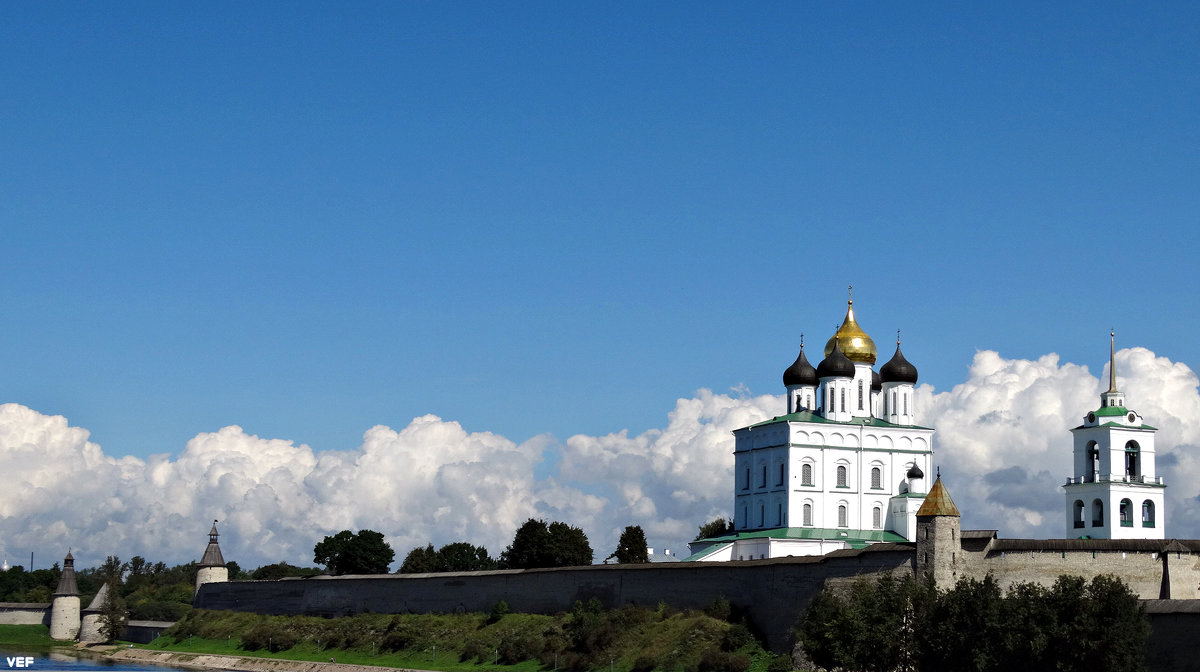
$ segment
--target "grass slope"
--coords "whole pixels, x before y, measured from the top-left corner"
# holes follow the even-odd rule
[[[60,643],[49,636],[49,628],[44,625],[0,625],[0,644],[18,646],[48,647]]]
[[[605,611],[594,605],[555,615],[508,614],[502,609],[490,614],[361,615],[332,619],[298,616],[281,617],[234,612],[193,611],[148,647],[152,649],[314,661],[329,661],[454,672],[502,669],[514,672],[534,672],[551,669],[578,672],[612,667],[613,672],[760,672],[788,670],[787,660],[764,651],[745,626],[701,612],[631,607]]]

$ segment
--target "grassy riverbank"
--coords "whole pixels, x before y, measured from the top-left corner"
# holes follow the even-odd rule
[[[714,616],[730,615],[718,607],[714,613],[628,607],[612,610],[577,608],[573,612],[554,615],[505,614],[503,608],[492,614],[363,615],[333,619],[295,616],[281,617],[232,612],[194,611],[146,648],[161,650],[309,661],[388,666],[454,672],[502,669],[514,672],[611,670],[615,672],[763,672],[789,669],[786,660],[763,650],[746,627]]]
[[[11,646],[26,646],[43,648],[63,644],[49,637],[49,628],[44,625],[0,625],[0,644]]]

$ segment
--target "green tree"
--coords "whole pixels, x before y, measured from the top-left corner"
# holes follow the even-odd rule
[[[698,534],[694,540],[713,538],[727,535],[734,533],[734,524],[732,519],[717,518],[700,526]]]
[[[424,547],[415,547],[407,554],[397,573],[428,573],[441,571],[438,554],[431,543]]]
[[[325,566],[333,575],[354,574],[378,574],[387,573],[389,566],[394,558],[394,551],[379,532],[364,529],[356,533],[344,530],[332,536],[327,536],[314,546],[314,562]]]
[[[544,520],[530,519],[516,531],[513,541],[502,554],[500,564],[505,567],[517,569],[541,567],[555,567],[591,564],[593,553],[586,536],[580,528],[573,527],[561,522],[554,522],[547,526]]]
[[[614,555],[618,563],[626,564],[649,563],[649,558],[648,548],[644,532],[640,526],[626,526],[620,537]]]
[[[100,622],[100,630],[106,641],[112,641],[121,637],[125,630],[127,619],[125,603],[121,596],[122,571],[124,567],[117,556],[108,556],[102,568],[106,579],[107,590],[102,604],[99,618]]]
[[[262,566],[255,569],[248,577],[252,580],[276,580],[286,577],[300,577],[317,575],[321,573],[320,568],[310,567],[308,568],[296,566],[283,561],[276,563]]]
[[[465,542],[455,542],[441,547],[437,552],[437,571],[455,572],[474,571],[481,571],[495,569],[497,563],[489,554],[486,548],[482,546],[475,546]]]

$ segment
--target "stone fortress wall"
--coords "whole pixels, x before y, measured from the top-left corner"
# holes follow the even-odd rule
[[[662,602],[678,608],[702,608],[723,597],[744,611],[769,648],[782,653],[794,645],[794,629],[814,597],[826,585],[844,585],[858,577],[889,573],[904,575],[916,571],[916,555],[929,551],[925,543],[874,544],[860,550],[841,550],[826,555],[708,563],[673,563],[414,575],[353,576],[203,584],[195,598],[195,607],[275,614],[307,614],[333,617],[358,613],[411,613],[488,611],[501,599],[517,612],[550,613],[570,610],[575,602],[598,598],[607,608],[630,604],[653,607]],[[1200,541],[1112,540],[999,540],[993,531],[966,531],[950,549],[937,549],[937,554],[951,556],[946,579],[996,577],[1003,589],[1021,581],[1051,585],[1063,573],[1087,578],[1109,573],[1123,580],[1144,600],[1175,598],[1160,604],[1154,618],[1178,615],[1180,600],[1200,599]],[[1186,617],[1200,625],[1200,609]],[[1165,570],[1169,592],[1163,592]]]

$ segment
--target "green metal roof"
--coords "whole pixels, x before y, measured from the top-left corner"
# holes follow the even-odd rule
[[[1104,406],[1095,411],[1096,416],[1122,416],[1128,413],[1130,410],[1122,406]]]
[[[733,542],[738,540],[767,538],[774,539],[786,539],[835,540],[849,542],[907,542],[905,538],[893,532],[885,530],[864,530],[840,528],[789,527],[745,531],[719,537],[696,540],[717,543]]]
[[[743,429],[759,427],[781,422],[807,422],[821,424],[828,424],[845,426],[849,425],[879,427],[901,427],[923,429],[930,429],[921,426],[913,425],[903,425],[893,424],[873,417],[865,418],[860,416],[844,422],[830,420],[808,411],[801,411],[779,416],[772,419],[753,424]]]

